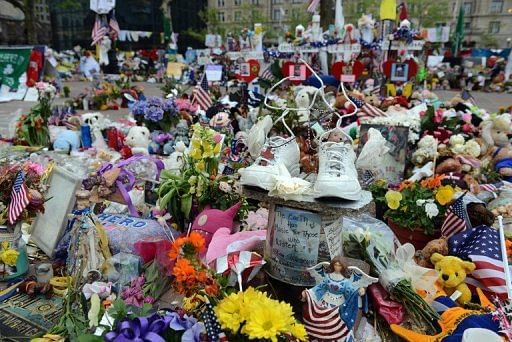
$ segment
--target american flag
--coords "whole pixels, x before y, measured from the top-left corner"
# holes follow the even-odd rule
[[[441,233],[444,237],[448,238],[463,231],[467,229],[465,217],[464,204],[463,199],[464,195],[462,195],[453,202],[451,206],[447,209],[442,227],[441,228]]]
[[[207,109],[211,107],[212,103],[213,103],[209,95],[208,90],[208,82],[207,78],[206,73],[204,73],[200,82],[196,86],[193,91],[193,93],[194,97],[192,102],[197,104],[201,109],[206,111]]]
[[[491,184],[493,183],[484,184],[480,184],[480,190],[484,191],[493,192],[493,193],[499,191],[497,190],[503,186],[503,182],[498,182],[498,183]]]
[[[23,171],[20,171],[17,175],[14,182],[11,193],[11,200],[8,209],[8,219],[11,226],[16,221],[25,208],[29,204],[29,200],[26,186],[24,182],[25,175]]]
[[[221,327],[214,311],[211,303],[207,303],[203,312],[202,316],[208,338],[208,341],[213,342],[227,342],[227,338],[225,334],[221,331]]]
[[[110,34],[110,35],[113,40],[117,40],[119,35],[120,29],[120,28],[115,16],[115,11],[113,11],[109,22]]]
[[[307,12],[311,13],[315,13],[315,12],[317,8],[320,3],[320,0],[311,0],[311,2],[308,7],[307,10]]]
[[[312,339],[317,339],[321,341],[342,341],[350,333],[348,328],[341,318],[338,307],[325,307],[321,306],[313,300],[309,291],[306,291],[306,302],[304,303],[303,312],[304,325],[308,336]]]
[[[270,65],[268,68],[264,70],[260,77],[262,79],[271,82],[275,80],[275,77],[272,72],[271,67]]]
[[[355,104],[358,110],[357,113],[357,117],[361,120],[367,120],[376,117],[383,117],[387,116],[387,114],[378,108],[370,104],[369,104],[362,100],[349,96],[350,100]]]
[[[102,38],[108,34],[109,30],[109,29],[106,24],[102,21],[98,15],[97,14],[96,18],[91,35],[92,41],[91,46],[97,45],[101,40]]]
[[[450,254],[458,257],[464,260],[470,260],[476,265],[476,269],[467,276],[465,281],[469,286],[481,288],[485,292],[494,294],[504,300],[508,297],[506,280],[505,275],[505,265],[502,258],[501,244],[499,231],[487,226],[482,225],[452,236],[449,240]]]

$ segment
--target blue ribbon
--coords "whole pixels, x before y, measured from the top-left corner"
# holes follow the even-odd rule
[[[161,316],[157,314],[154,314],[148,317],[139,317],[132,320],[126,320],[121,322],[115,331],[110,332],[105,335],[105,341],[110,342],[165,342],[164,338],[159,335],[168,329],[172,319],[172,315]]]

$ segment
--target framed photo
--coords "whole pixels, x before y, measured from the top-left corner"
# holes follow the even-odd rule
[[[240,75],[243,76],[250,76],[250,64],[248,63],[241,63],[240,66]]]
[[[399,182],[403,180],[405,171],[406,162],[406,158],[408,151],[408,142],[409,128],[404,126],[391,126],[380,124],[362,124],[360,130],[360,141],[358,149],[358,155],[368,138],[368,132],[369,128],[373,128],[379,131],[386,140],[386,144],[389,150],[384,156],[382,162],[378,170],[360,170],[363,174],[363,182],[365,177],[369,176],[374,179],[378,179],[380,178],[388,180],[390,182]]]
[[[394,63],[392,64],[391,77],[391,81],[406,82],[408,79],[408,73],[409,65],[405,63]]]
[[[294,65],[290,65],[289,68],[289,75],[292,76],[291,80],[302,81],[306,80],[306,66],[303,64],[296,64]]]

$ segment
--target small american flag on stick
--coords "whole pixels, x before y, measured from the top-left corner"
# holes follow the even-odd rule
[[[454,201],[451,205],[447,210],[445,214],[445,218],[443,224],[441,228],[441,234],[447,238],[466,230],[467,226],[466,226],[464,206],[463,200],[464,194]]]
[[[91,46],[97,45],[101,40],[101,39],[109,33],[109,29],[105,23],[100,19],[99,15],[97,15],[96,18],[91,35],[92,41]]]
[[[204,73],[200,82],[196,86],[193,91],[193,93],[194,97],[192,102],[197,104],[201,109],[206,111],[206,110],[210,108],[213,102],[209,95],[208,82],[207,78],[206,73]]]
[[[29,204],[29,200],[26,186],[24,182],[25,175],[23,171],[20,171],[17,175],[14,182],[11,193],[11,200],[8,209],[8,220],[11,225],[14,224],[28,204]]]
[[[383,117],[387,116],[387,114],[378,108],[362,100],[349,96],[350,100],[355,104],[358,110],[357,113],[357,117],[361,120],[366,120],[377,117]]]
[[[115,11],[113,11],[109,22],[110,34],[110,35],[113,40],[117,40],[119,35],[120,29],[120,28],[115,16]]]

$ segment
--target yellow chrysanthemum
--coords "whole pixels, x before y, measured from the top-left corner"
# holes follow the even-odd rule
[[[201,140],[197,139],[193,139],[191,142],[191,147],[194,148],[200,149],[201,147]]]
[[[241,314],[244,319],[245,320],[249,318],[253,310],[255,310],[259,307],[265,307],[272,299],[268,298],[266,294],[251,287],[243,292],[242,301],[242,305]]]
[[[435,196],[435,197],[439,204],[443,205],[443,206],[451,202],[455,193],[455,191],[452,186],[448,185],[439,188]]]
[[[292,335],[293,336],[301,341],[307,341],[308,337],[305,327],[302,324],[298,323],[294,323],[290,328],[290,332]]]
[[[265,307],[259,306],[252,312],[242,329],[242,333],[246,334],[251,339],[269,339],[274,342],[278,342],[278,337],[284,333],[288,333],[291,325],[295,323],[291,306],[285,303],[280,303],[276,301],[270,301]]]
[[[386,194],[385,196],[386,202],[389,208],[393,210],[395,210],[399,208],[400,202],[403,198],[401,193],[397,191],[391,190],[389,190]]]
[[[215,308],[215,312],[218,318],[220,324],[222,328],[230,330],[235,333],[237,332],[244,320],[242,316],[241,312],[243,305],[243,293],[236,294],[231,294],[223,299]]]

